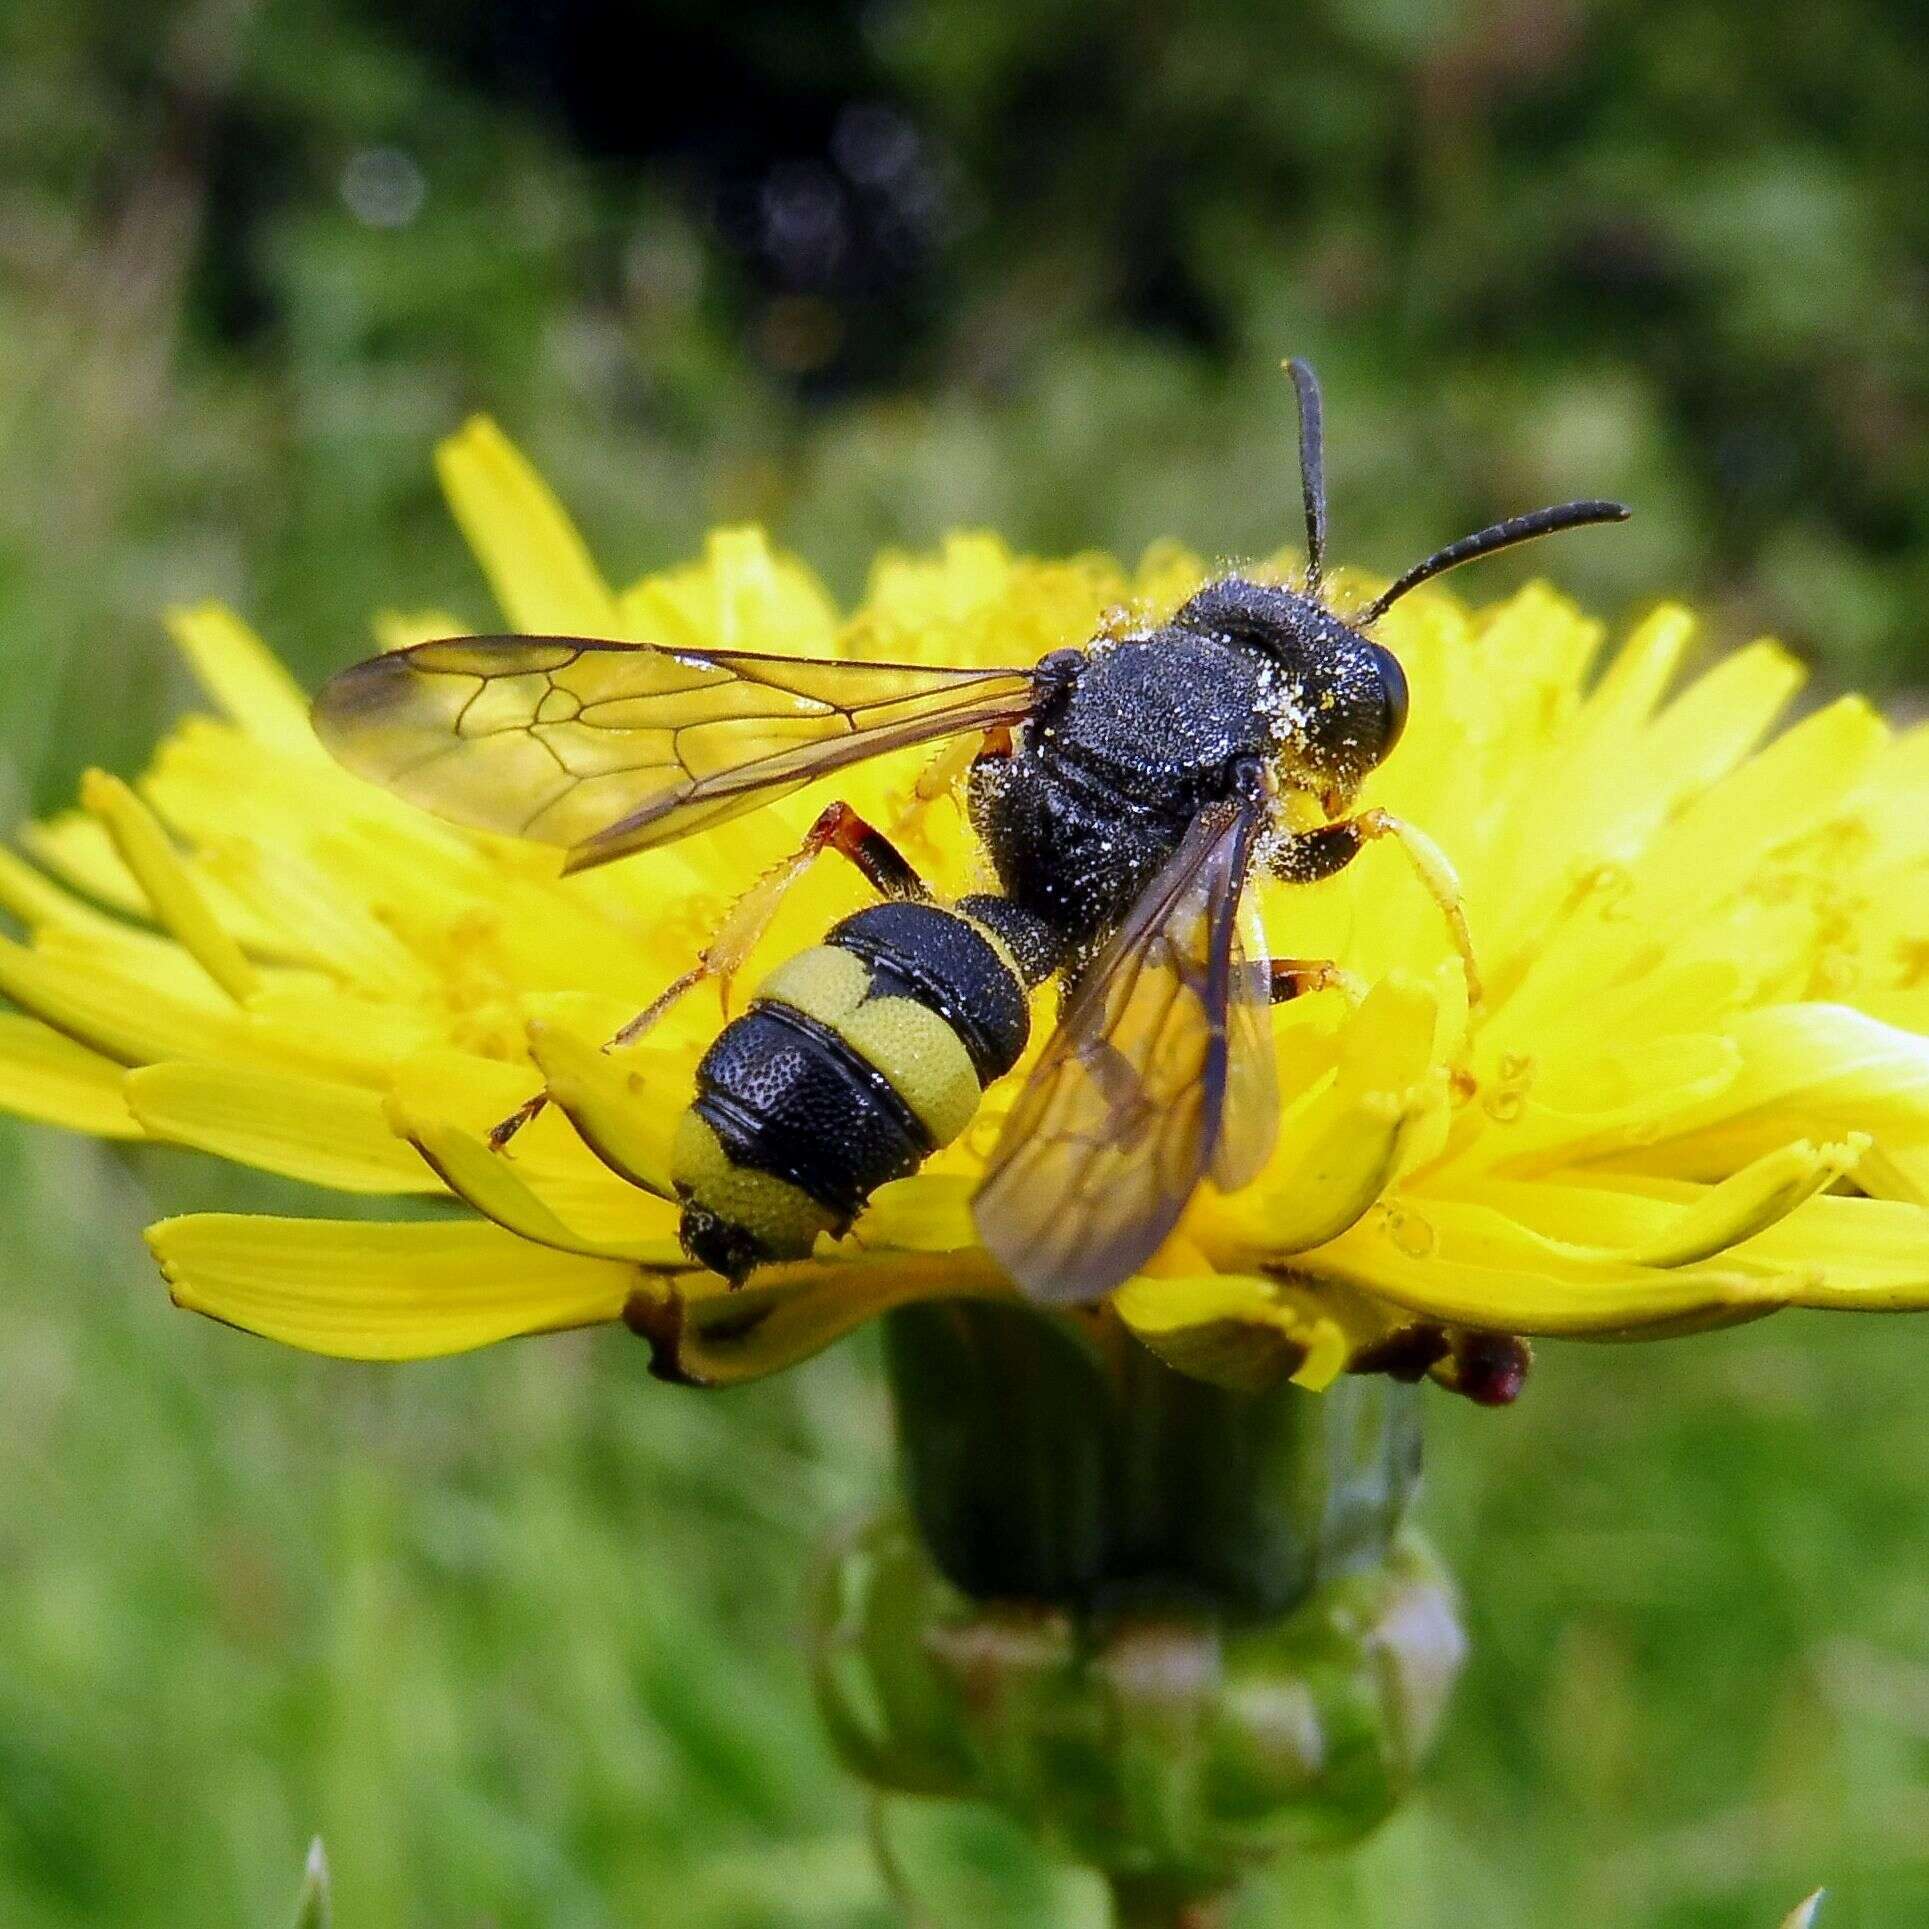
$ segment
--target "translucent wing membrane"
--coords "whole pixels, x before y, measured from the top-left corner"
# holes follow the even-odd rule
[[[1277,1143],[1280,1105],[1271,1017],[1271,976],[1264,928],[1255,908],[1247,906],[1233,919],[1226,1009],[1226,1086],[1219,1129],[1210,1160],[1210,1177],[1222,1192],[1237,1191],[1251,1183],[1266,1165]]]
[[[836,770],[891,750],[1018,721],[1031,704],[1032,672],[818,660],[557,637],[489,636],[428,643],[368,660],[332,678],[315,701],[314,724],[324,744],[349,769],[454,822],[567,848],[572,871],[670,841],[767,803]]]
[[[1006,1123],[973,1207],[980,1237],[1009,1274],[1034,1298],[1066,1302],[1096,1300],[1131,1276],[1170,1234],[1200,1180],[1210,1171],[1223,1186],[1245,1183],[1265,1161],[1276,1125],[1266,968],[1241,942],[1240,904],[1257,817],[1251,806],[1231,802],[1205,810],[1086,976]]]

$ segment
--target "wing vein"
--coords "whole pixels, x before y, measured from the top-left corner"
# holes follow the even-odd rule
[[[1032,698],[1033,674],[1028,668],[969,669],[694,650],[581,638],[497,636],[447,639],[376,657],[333,678],[316,700],[313,720],[322,739],[346,766],[453,822],[564,846],[572,870],[665,843],[726,820],[873,755],[1022,720]],[[576,706],[567,716],[544,715],[559,697]]]

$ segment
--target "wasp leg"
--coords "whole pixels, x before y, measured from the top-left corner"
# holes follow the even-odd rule
[[[847,804],[835,801],[820,814],[798,849],[765,874],[737,900],[711,943],[700,953],[696,964],[606,1043],[605,1050],[627,1046],[648,1031],[683,993],[709,978],[720,982],[727,1013],[730,984],[771,924],[785,896],[824,850],[844,856],[883,898],[929,901],[930,888],[890,841]]]
[[[847,804],[834,801],[819,814],[799,848],[758,879],[733,905],[713,941],[700,952],[695,963],[605,1042],[603,1051],[618,1050],[639,1040],[690,990],[709,979],[719,983],[727,1014],[731,982],[771,924],[785,896],[826,849],[847,858],[882,897],[929,901],[930,888],[889,840]],[[489,1131],[488,1142],[498,1152],[547,1106],[547,1094],[538,1093]]]
[[[1311,881],[1333,875],[1353,860],[1368,843],[1387,838],[1395,839],[1443,915],[1465,976],[1469,1013],[1479,1006],[1483,996],[1482,983],[1463,904],[1458,877],[1446,856],[1425,832],[1384,810],[1375,808],[1289,839],[1271,868],[1287,881]]]
[[[548,1095],[545,1091],[537,1093],[517,1107],[515,1111],[491,1127],[487,1135],[487,1143],[492,1151],[503,1151],[517,1133],[545,1110],[548,1103]]]
[[[894,832],[903,835],[913,830],[927,811],[942,798],[956,791],[995,734],[1002,734],[1009,749],[1009,729],[1001,729],[1001,733],[988,733],[982,740],[965,736],[942,748],[922,769],[908,790],[895,794],[890,822]]]
[[[1298,997],[1326,990],[1339,990],[1354,1004],[1361,1002],[1366,990],[1357,976],[1329,959],[1272,959],[1269,963],[1271,1003],[1277,1005]]]

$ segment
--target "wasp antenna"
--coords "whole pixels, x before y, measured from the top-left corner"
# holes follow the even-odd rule
[[[1323,461],[1322,395],[1310,365],[1296,356],[1283,364],[1294,384],[1298,406],[1300,463],[1308,558],[1304,587],[1306,595],[1317,596],[1322,582],[1327,516]]]
[[[1394,602],[1422,583],[1463,564],[1516,545],[1566,529],[1590,524],[1626,521],[1632,513],[1626,505],[1614,501],[1582,500],[1545,508],[1505,520],[1451,543],[1406,572],[1351,620],[1362,629],[1377,620]]]

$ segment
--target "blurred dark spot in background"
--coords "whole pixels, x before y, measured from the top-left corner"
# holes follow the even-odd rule
[[[1544,567],[1612,620],[1669,593],[1697,602],[1717,643],[1772,630],[1822,666],[1822,687],[1920,683],[1929,585],[1929,53],[1919,11],[1899,0],[1673,6],[1222,0],[1096,8],[1054,0],[879,0],[819,7],[356,1],[331,8],[220,0],[132,10],[96,0],[16,0],[0,25],[0,481],[0,706],[14,718],[31,685],[47,783],[145,739],[165,698],[151,612],[173,596],[231,595],[312,675],[357,650],[373,603],[486,610],[432,494],[426,449],[470,409],[488,408],[539,458],[618,572],[680,555],[718,518],[760,517],[849,594],[875,547],[987,522],[1028,548],[1136,547],[1170,533],[1217,557],[1273,548],[1292,536],[1291,408],[1277,360],[1307,353],[1328,383],[1336,541],[1344,557],[1383,571],[1489,517],[1571,493],[1621,494],[1640,511],[1630,528],[1492,567],[1485,593]],[[103,652],[124,663],[129,702],[104,722],[77,703],[48,723],[44,689],[88,690]]]

